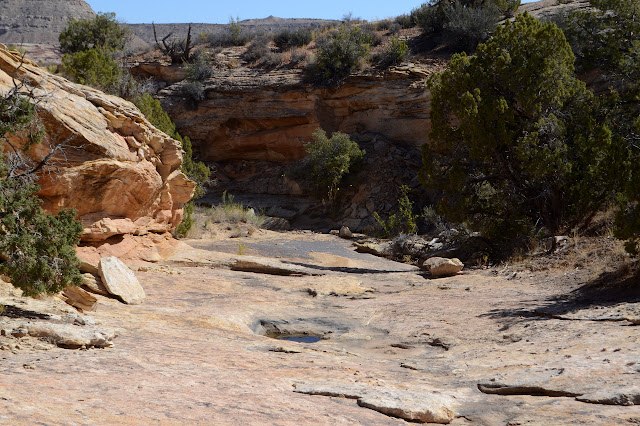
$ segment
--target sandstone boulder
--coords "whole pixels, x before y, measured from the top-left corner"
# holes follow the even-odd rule
[[[342,226],[339,232],[339,236],[342,238],[348,239],[353,237],[353,234],[348,226]]]
[[[463,269],[464,265],[459,259],[455,258],[450,259],[446,258],[436,257],[432,257],[426,260],[419,266],[423,269],[427,269],[433,277],[443,277],[456,275],[458,273]]]
[[[97,299],[86,291],[78,287],[70,286],[65,289],[62,294],[68,304],[83,311],[94,311],[97,306]]]
[[[38,182],[41,187],[39,194],[47,211],[54,213],[65,208],[75,208],[84,226],[83,241],[103,241],[113,236],[123,235],[172,232],[182,219],[182,207],[191,198],[195,185],[181,173],[182,153],[181,144],[153,127],[133,104],[120,98],[108,95],[90,87],[72,83],[61,77],[53,75],[29,61],[22,63],[19,55],[0,45],[0,94],[13,88],[13,75],[24,81],[38,99],[38,114],[45,130],[43,143],[32,145],[25,153],[37,162],[53,151],[49,164],[56,167],[55,173],[43,172]],[[11,135],[11,142],[22,149],[28,142],[26,135]]]
[[[98,266],[101,279],[104,286],[109,293],[117,297],[127,304],[140,304],[146,298],[144,290],[133,272],[119,259],[115,257],[101,258]]]
[[[96,268],[96,274],[88,273],[83,273],[82,275],[83,283],[83,287],[94,293],[99,294],[105,296],[110,296],[110,294],[102,283]]]

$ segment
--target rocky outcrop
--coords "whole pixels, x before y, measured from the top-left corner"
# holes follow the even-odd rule
[[[537,2],[523,3],[517,11],[521,13],[528,12],[538,19],[547,20],[556,15],[560,15],[567,14],[578,9],[585,9],[591,6],[589,0],[542,0]]]
[[[263,70],[243,68],[217,72],[205,85],[206,99],[198,103],[197,109],[191,109],[181,96],[181,84],[173,84],[162,91],[163,103],[181,133],[190,137],[203,160],[208,161],[243,160],[263,160],[284,163],[300,159],[305,155],[303,144],[312,140],[311,134],[320,127],[329,132],[340,131],[352,134],[371,134],[380,135],[389,140],[420,146],[427,141],[430,95],[424,88],[424,80],[437,66],[407,65],[383,74],[358,75],[350,78],[339,88],[319,88],[303,83],[300,70],[279,70],[267,73]],[[145,67],[146,76],[153,70],[149,67]],[[168,73],[156,71],[158,77]]]
[[[55,150],[49,162],[54,167],[43,173],[39,181],[44,208],[53,213],[65,208],[75,208],[85,228],[82,240],[87,241],[102,241],[115,235],[171,232],[182,221],[183,206],[191,197],[195,185],[180,170],[183,155],[180,143],[153,127],[133,104],[120,98],[108,95],[89,87],[72,83],[58,76],[54,76],[30,62],[25,62],[17,73],[33,90],[38,102],[38,114],[46,132],[43,143],[32,146],[26,153],[36,161]],[[0,46],[0,92],[5,92],[13,86],[12,76],[20,64],[19,56]],[[23,147],[27,139],[15,134],[11,141]]]

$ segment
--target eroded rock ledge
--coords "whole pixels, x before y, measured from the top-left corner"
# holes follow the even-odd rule
[[[195,184],[180,171],[183,155],[180,143],[153,127],[133,104],[120,98],[108,95],[90,87],[72,83],[61,77],[52,75],[28,60],[20,66],[20,56],[0,45],[0,92],[5,92],[13,87],[12,76],[17,72],[19,78],[33,88],[38,101],[38,114],[46,130],[45,141],[30,148],[27,154],[38,161],[57,146],[64,145],[63,149],[52,157],[51,163],[56,166],[54,170],[42,175],[39,181],[41,188],[40,195],[47,211],[54,212],[70,207],[75,208],[85,228],[82,241],[102,241],[116,235],[172,232],[182,219],[184,204],[191,198]],[[16,135],[12,142],[23,147],[26,138]]]

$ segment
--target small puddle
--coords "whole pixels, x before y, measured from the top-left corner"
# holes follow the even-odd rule
[[[313,336],[285,336],[283,337],[278,337],[275,339],[280,340],[284,340],[297,342],[302,343],[315,343],[324,340],[319,337]]]

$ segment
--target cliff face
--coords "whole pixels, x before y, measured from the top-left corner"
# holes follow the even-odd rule
[[[61,148],[51,159],[52,168],[41,175],[39,182],[45,209],[52,212],[71,207],[75,208],[85,227],[83,241],[101,241],[115,235],[171,232],[182,220],[182,207],[191,197],[195,185],[181,172],[182,152],[180,143],[154,128],[134,105],[117,97],[110,96],[92,88],[72,83],[60,77],[52,75],[32,63],[25,63],[18,72],[21,79],[34,89],[38,104],[37,112],[46,130],[45,141],[30,148],[27,154],[38,161],[57,146]],[[0,45],[0,93],[14,86],[11,77],[20,64],[19,57]],[[23,146],[25,141],[19,135],[12,138],[14,143]]]
[[[58,45],[58,34],[65,28],[69,19],[90,19],[96,14],[85,1],[79,0],[2,0],[0,4],[0,43],[36,43]]]
[[[229,71],[217,71],[214,77],[205,82],[206,99],[198,103],[197,109],[190,109],[180,94],[181,84],[173,84],[161,92],[163,103],[181,133],[190,137],[204,161],[249,160],[263,160],[282,163],[294,161],[304,156],[303,143],[311,141],[314,130],[322,128],[329,132],[340,131],[352,134],[375,134],[390,140],[419,146],[428,140],[430,100],[428,91],[424,90],[424,80],[432,67],[408,65],[382,75],[362,75],[350,77],[341,87],[334,89],[318,88],[301,82],[300,72],[295,70],[283,70],[267,73],[261,70],[242,68]]]

